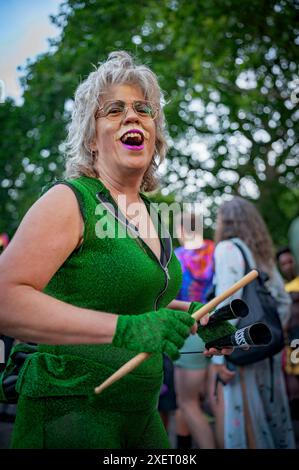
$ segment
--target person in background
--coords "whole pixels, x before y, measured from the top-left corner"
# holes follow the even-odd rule
[[[9,243],[9,238],[7,234],[7,233],[4,232],[0,234],[0,255],[8,245]]]
[[[292,221],[289,228],[288,233],[289,246],[295,259],[296,263],[296,270],[298,274],[299,272],[299,212],[297,215]]]
[[[296,283],[298,282],[299,278],[296,268],[296,261],[294,255],[289,247],[283,247],[278,250],[276,254],[276,259],[280,270],[282,274],[286,281],[285,287],[289,290],[288,284],[296,279]]]
[[[204,350],[204,344],[198,335],[190,335],[181,351],[181,356],[174,364],[175,389],[178,408],[176,414],[177,448],[191,448],[192,437],[200,449],[215,448],[215,443],[212,430],[209,424],[207,417],[202,408],[202,401],[207,393],[209,359],[198,352]],[[213,264],[214,242],[203,238],[203,229],[200,216],[194,213],[186,213],[176,218],[176,230],[182,246],[174,250],[181,264],[183,273],[183,281],[177,299],[185,301],[194,301],[206,303],[207,295],[211,288],[213,276]]]
[[[290,318],[286,326],[287,344],[284,353],[284,369],[292,419],[298,421],[299,419],[299,364],[292,361],[292,354],[294,350],[294,347],[298,347],[299,331],[299,277],[296,271],[296,262],[293,254],[289,247],[282,248],[276,253],[276,257],[279,268],[283,276],[286,280],[285,287],[286,292],[288,292],[292,301]]]
[[[167,355],[163,355],[163,383],[160,392],[158,407],[159,412],[165,428],[169,436],[170,432],[169,425],[171,416],[175,411],[177,407],[176,404],[176,400],[174,384],[173,362],[169,358]]]
[[[224,447],[232,449],[257,448],[269,449],[276,448],[295,448],[295,444],[284,379],[281,367],[281,352],[273,356],[273,370],[268,358],[252,364],[241,367],[232,366],[234,370],[229,370],[227,362],[212,360],[221,364],[215,366],[221,379],[226,385],[222,387],[224,398]],[[269,277],[267,285],[276,302],[279,316],[284,327],[287,323],[290,313],[290,299],[284,288],[283,281],[275,265],[275,259],[273,245],[270,235],[262,218],[258,211],[252,203],[240,197],[235,197],[231,200],[223,203],[218,209],[215,234],[215,292],[217,296],[244,276],[245,266],[243,255],[235,243],[242,247],[251,269],[256,268],[267,273]],[[242,289],[230,298],[242,298]]]

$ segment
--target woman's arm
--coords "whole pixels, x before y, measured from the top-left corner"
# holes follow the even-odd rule
[[[41,292],[62,264],[79,244],[83,234],[83,223],[75,196],[71,190],[66,185],[57,185],[51,189],[33,205],[24,218],[11,242],[0,257],[0,331],[5,334],[26,341],[54,344],[97,343],[106,343],[111,342],[116,328],[117,315],[80,308],[58,300]]]
[[[167,308],[172,309],[186,311],[188,311],[190,306],[191,302],[183,301],[174,299],[174,300],[170,302],[171,303],[167,305]]]

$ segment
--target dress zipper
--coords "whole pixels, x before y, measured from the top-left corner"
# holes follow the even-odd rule
[[[168,272],[168,267],[171,257],[171,255],[166,264],[166,266],[163,266],[151,249],[151,248],[148,247],[161,267],[165,275],[165,284],[162,290],[158,295],[154,303],[154,310],[157,310],[157,306],[160,299],[167,289],[168,287],[168,282],[170,279],[169,270]],[[126,218],[124,221],[120,218],[114,213],[110,209],[110,207],[105,204],[105,200],[104,203],[98,196],[98,198],[104,206],[113,216],[115,218],[123,225],[131,231],[142,243],[142,244],[145,243],[135,230],[131,227],[130,222],[127,225]],[[172,251],[172,240],[169,233],[168,232],[170,243],[170,255]]]
[[[165,281],[166,281],[163,289],[159,294],[155,301],[154,305],[154,309],[155,311],[157,310],[158,302],[167,289],[168,287],[168,282],[170,279],[170,277],[168,269],[168,265],[170,261],[171,257],[171,255],[169,259],[167,262],[165,267],[159,262],[159,263],[163,270],[165,275]],[[170,250],[170,254],[172,251],[172,241],[170,235],[169,235],[171,247]]]

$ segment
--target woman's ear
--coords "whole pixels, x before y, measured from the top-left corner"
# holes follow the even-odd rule
[[[96,152],[97,150],[96,139],[93,139],[89,144],[89,151],[92,152]]]

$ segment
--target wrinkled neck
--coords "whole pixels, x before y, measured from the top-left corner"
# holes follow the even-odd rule
[[[129,180],[125,179],[119,180],[116,178],[109,177],[108,175],[102,174],[100,178],[104,185],[108,189],[112,196],[116,198],[121,195],[125,195],[128,203],[136,202],[140,200],[139,194],[140,190],[140,186],[142,181],[140,178],[136,178]]]

